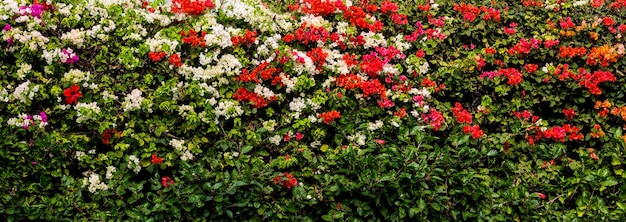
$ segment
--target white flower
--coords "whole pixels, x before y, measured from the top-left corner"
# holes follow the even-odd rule
[[[270,131],[270,132],[275,130],[276,125],[277,125],[275,120],[270,120],[263,122],[263,128],[264,128],[269,131]]]
[[[224,116],[226,120],[227,119],[234,118],[240,116],[244,113],[243,109],[233,101],[225,100],[219,102],[217,107],[215,109],[215,115],[219,117],[220,116]]]
[[[184,140],[172,139],[171,141],[170,139],[169,145],[170,145],[176,149],[176,150],[181,151],[183,150],[183,145],[185,142]]]
[[[140,161],[139,160],[136,156],[132,155],[129,156],[129,162],[128,160],[127,167],[128,169],[132,169],[135,173],[139,173],[139,172],[141,169]]]
[[[89,72],[84,72],[80,70],[76,69],[72,69],[70,70],[64,74],[64,78],[63,76],[62,81],[68,81],[75,84],[82,82],[87,82],[89,81],[91,77],[91,73]]]
[[[131,93],[126,96],[123,104],[123,108],[125,112],[136,110],[141,108],[141,104],[144,99],[142,96],[142,91],[138,89],[133,89]]]
[[[282,140],[282,137],[279,135],[275,135],[271,137],[270,136],[269,141],[272,143],[276,145],[279,145],[281,140]]]
[[[106,172],[106,176],[105,174],[106,179],[111,179],[113,177],[113,173],[117,172],[116,171],[116,167],[112,166],[109,166],[105,169],[107,169]]]
[[[384,124],[383,121],[379,120],[374,121],[376,122],[372,122],[368,123],[368,125],[367,129],[370,131],[375,131],[381,128],[382,128],[383,124]]]
[[[179,157],[184,161],[193,160],[194,157],[192,153],[188,150],[187,150]]]

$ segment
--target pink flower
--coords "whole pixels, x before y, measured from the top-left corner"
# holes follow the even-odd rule
[[[44,112],[46,111],[42,111],[40,112],[41,120],[41,121],[45,123],[46,122],[48,122],[48,118],[46,113]]]
[[[296,134],[296,140],[298,141],[304,138],[304,135],[302,133],[298,132]]]
[[[537,193],[534,193],[538,195],[540,199],[546,199],[546,195],[542,193],[536,192]]]

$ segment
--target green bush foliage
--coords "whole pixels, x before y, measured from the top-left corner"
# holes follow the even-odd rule
[[[595,221],[622,220],[626,211],[625,177],[623,173],[626,109],[624,98],[624,42],[626,0],[559,1],[408,1],[404,2],[321,0],[259,2],[255,0],[181,0],[146,2],[135,0],[56,0],[48,1],[4,0],[0,4],[0,130],[0,220],[157,221],[277,221]]]

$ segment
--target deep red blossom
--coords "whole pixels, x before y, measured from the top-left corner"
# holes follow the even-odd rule
[[[82,97],[82,93],[80,91],[80,87],[77,85],[72,85],[72,86],[65,89],[64,90],[63,95],[64,93],[66,103],[73,105],[75,105],[78,101],[79,98]]]
[[[162,51],[158,51],[160,52],[150,52],[148,53],[149,57],[153,62],[157,62],[163,59],[166,55],[166,53]]]
[[[162,157],[158,157],[157,154],[152,154],[151,159],[151,163],[154,164],[162,164],[163,160],[163,158]]]
[[[286,172],[281,174],[280,174],[273,178],[273,182],[278,185],[285,188],[290,189],[293,187],[298,185],[298,181],[297,180],[292,174]]]
[[[101,140],[104,145],[108,145],[110,142],[111,137],[114,135],[116,135],[117,138],[120,138],[122,136],[122,132],[119,132],[115,129],[107,129],[102,133],[101,138]]]
[[[466,110],[465,110],[459,102],[456,102],[454,106],[451,110],[456,119],[458,123],[472,123],[472,115]]]
[[[161,178],[161,182],[164,187],[168,187],[170,185],[174,185],[174,180],[173,180],[168,176],[164,176]]]
[[[463,127],[463,132],[466,134],[471,134],[471,135],[473,139],[477,139],[484,135],[485,135],[483,130],[481,130],[479,125],[475,125],[471,126],[467,125]]]
[[[563,109],[562,111],[568,120],[572,120],[575,115],[576,115],[575,110],[571,108],[566,108],[568,109]]]
[[[335,110],[332,110],[332,111],[321,113],[318,116],[318,117],[323,119],[324,123],[329,124],[337,119],[341,118],[341,113]]]
[[[215,4],[210,0],[172,0],[171,6],[171,11],[175,13],[181,13],[193,15],[198,15],[204,12],[208,9],[211,9],[215,7]]]
[[[180,55],[176,53],[177,54],[172,54],[169,58],[169,62],[173,65],[177,67],[181,67],[182,65],[181,59]]]

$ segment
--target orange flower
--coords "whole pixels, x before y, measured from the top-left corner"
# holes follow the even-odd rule
[[[598,39],[598,34],[595,32],[590,32],[589,34],[591,39],[596,40]]]

